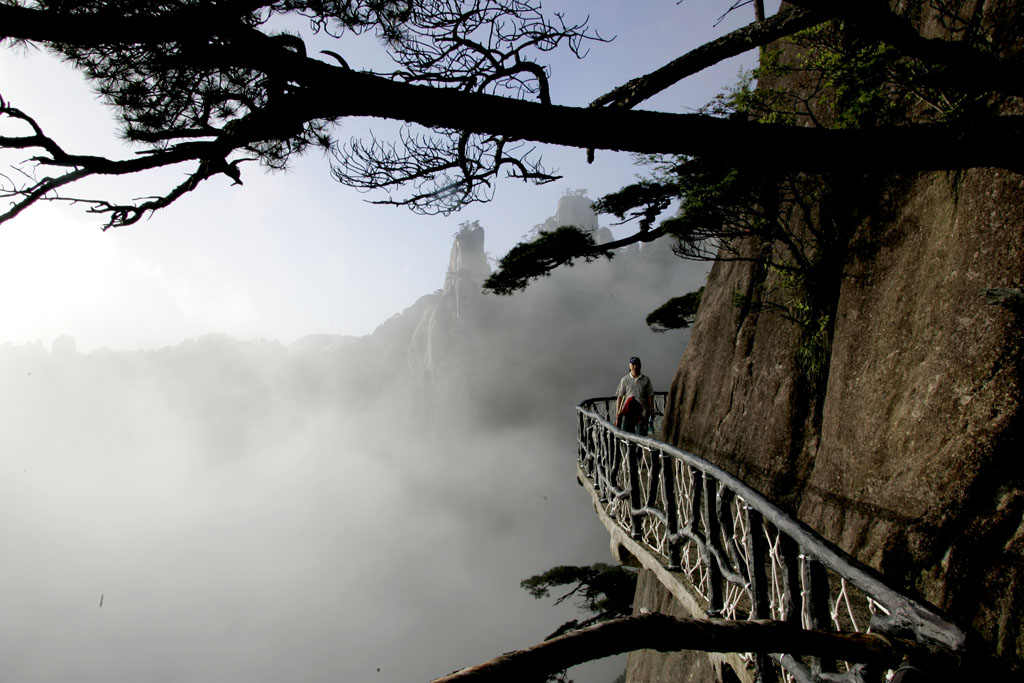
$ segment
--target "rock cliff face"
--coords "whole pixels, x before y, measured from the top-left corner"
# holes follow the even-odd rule
[[[827,373],[815,388],[802,381],[795,362],[799,331],[779,316],[742,310],[734,304],[734,293],[750,292],[770,275],[744,263],[717,263],[711,272],[690,343],[675,374],[670,397],[669,440],[724,467],[768,495],[857,558],[881,571],[892,585],[938,605],[963,627],[976,629],[987,646],[1014,667],[1024,662],[1024,461],[1021,457],[1022,312],[987,302],[983,292],[990,287],[1019,287],[1024,280],[1024,175],[979,168],[958,174],[932,173],[904,180],[885,220],[866,221],[856,229],[839,280],[833,341]]]
[[[1020,608],[1015,590],[1024,562],[1020,444],[1021,319],[1012,310],[985,302],[984,289],[1020,282],[1024,275],[1024,178],[995,171],[971,171],[958,182],[941,175],[923,176],[910,188],[895,221],[870,237],[878,249],[847,260],[841,287],[828,380],[822,398],[801,389],[794,361],[796,330],[778,316],[745,314],[732,303],[732,292],[747,290],[755,279],[754,269],[742,264],[718,264],[711,273],[694,332],[672,384],[670,439],[728,468],[792,510],[826,536],[887,575],[894,584],[911,589],[987,635],[1003,654],[1020,653]]]

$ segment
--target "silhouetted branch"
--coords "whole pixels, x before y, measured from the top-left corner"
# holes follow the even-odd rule
[[[235,1],[176,6],[111,0],[78,1],[38,9],[0,3],[0,38],[43,43],[67,57],[118,111],[127,139],[146,145],[131,159],[77,155],[36,129],[33,135],[0,137],[3,148],[38,152],[22,164],[63,168],[66,172],[36,181],[5,183],[1,192],[13,204],[0,221],[11,218],[38,201],[65,200],[55,193],[93,175],[124,175],[182,163],[190,164],[187,181],[144,202],[122,203],[103,197],[77,199],[108,218],[107,226],[124,225],[167,205],[218,172],[239,181],[241,164],[252,159],[272,169],[285,169],[293,156],[313,148],[337,152],[334,169],[338,179],[361,189],[381,189],[391,194],[383,203],[406,204],[419,211],[448,211],[491,196],[494,180],[503,169],[514,177],[545,183],[555,179],[520,141],[646,153],[678,154],[718,159],[738,167],[789,170],[937,170],[988,166],[1019,170],[1024,153],[1024,117],[994,116],[978,121],[836,130],[722,119],[707,115],[628,111],[628,107],[708,63],[815,21],[808,12],[786,11],[698,50],[598,101],[619,106],[585,108],[548,105],[547,72],[524,51],[544,52],[566,43],[578,55],[585,40],[601,40],[580,24],[544,19],[533,0],[479,0],[466,5],[451,0],[333,3]],[[298,36],[264,34],[267,21],[276,13],[297,13],[331,35],[373,29],[385,40],[402,69],[386,76],[348,69],[340,54],[310,57]],[[335,122],[350,116],[386,118],[435,129],[401,137],[397,143],[359,143],[339,152],[332,136]],[[916,54],[942,53],[945,65],[966,54],[970,65],[989,65],[1015,83],[1013,67],[967,45],[906,35],[898,17],[878,30]],[[858,3],[836,4],[866,32],[876,6],[861,10]],[[0,118],[33,124],[16,110],[4,106]]]
[[[580,257],[589,262],[601,257],[611,258],[613,253],[603,245],[597,245],[591,233],[572,226],[561,226],[553,231],[542,231],[535,240],[518,244],[500,259],[498,269],[484,281],[484,289],[499,294],[507,295],[523,289],[534,279],[549,275],[552,270],[563,265],[570,265]]]
[[[405,126],[400,129],[397,141],[386,141],[373,137],[366,141],[354,137],[346,146],[333,151],[332,176],[341,183],[362,190],[393,190],[410,185],[414,191],[400,200],[391,199],[377,200],[372,203],[408,206],[418,213],[449,213],[471,202],[490,200],[493,189],[492,181],[505,169],[508,176],[543,184],[561,177],[546,170],[539,159],[533,161],[531,151],[524,143],[512,140],[507,136],[471,134],[456,130],[435,130],[433,134],[415,133]]]
[[[240,18],[272,3],[268,2],[246,3],[207,3],[182,7],[155,14],[127,14],[124,7],[100,7],[91,11],[59,11],[0,4],[0,37],[28,41],[71,44],[82,47],[96,47],[105,45],[173,42],[202,25],[204,32],[214,34],[227,27],[240,26]]]
[[[607,41],[587,27],[587,21],[567,24],[563,15],[556,13],[551,20],[540,12],[540,7],[524,0],[475,0],[471,3],[446,1],[415,3],[391,50],[401,69],[389,75],[409,83],[437,85],[469,92],[500,94],[506,93],[518,98],[536,98],[543,103],[550,103],[548,70],[528,56],[529,52],[549,52],[564,43],[572,54],[582,58],[584,41]]]
[[[460,683],[492,681],[530,680],[592,660],[640,649],[650,649],[665,652],[684,650],[724,652],[787,653],[797,656],[811,655],[896,668],[906,656],[953,666],[949,656],[936,649],[910,641],[871,634],[806,630],[783,622],[677,619],[657,612],[615,619],[590,628],[574,631],[526,649],[515,651],[435,680],[434,683]]]
[[[727,59],[825,21],[830,18],[830,14],[792,8],[783,10],[766,20],[753,23],[694,49],[654,71],[634,79],[594,100],[590,107],[618,106],[624,108],[631,108],[687,77]]]
[[[617,249],[639,243],[651,242],[668,233],[661,227],[651,230],[642,230],[620,239],[598,244],[590,233],[575,226],[561,226],[553,231],[542,231],[538,237],[532,241],[517,244],[499,261],[497,269],[484,281],[483,288],[497,294],[507,295],[525,289],[532,280],[549,275],[552,270],[564,265],[571,265],[580,258],[589,263],[602,257],[611,259]]]
[[[0,198],[13,199],[10,209],[0,215],[0,223],[15,217],[36,202],[43,200],[90,205],[89,212],[108,216],[105,228],[134,224],[148,213],[166,207],[210,177],[222,173],[241,185],[239,164],[246,159],[237,159],[229,163],[224,157],[225,147],[215,142],[191,142],[161,149],[155,149],[131,159],[115,160],[97,156],[69,154],[42,130],[34,119],[18,109],[11,107],[0,96],[0,120],[7,118],[25,122],[33,129],[33,135],[16,137],[10,136],[0,137],[0,145],[16,149],[38,149],[46,154],[31,157],[27,162],[33,169],[18,168],[22,181],[5,176],[0,188]],[[130,175],[189,161],[196,163],[196,170],[189,175],[188,179],[165,194],[144,201],[125,204],[101,199],[60,196],[59,190],[87,177],[97,175]],[[49,167],[73,169],[58,176],[37,176],[38,170]]]

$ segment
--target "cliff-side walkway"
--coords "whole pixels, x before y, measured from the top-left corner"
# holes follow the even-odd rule
[[[611,422],[615,397],[587,399],[577,407],[578,449],[578,479],[591,495],[599,517],[608,530],[615,548],[626,551],[654,575],[691,614],[736,621],[773,620],[804,629],[873,633],[913,640],[953,654],[964,651],[965,633],[941,616],[937,609],[913,600],[887,585],[874,571],[856,561],[736,478],[699,457],[652,438],[642,437],[619,430]],[[749,653],[732,657],[731,668],[747,680],[846,681],[900,680],[917,669],[911,661],[901,670],[877,671],[862,663],[828,661],[818,657],[796,657],[782,652],[763,656]],[[664,394],[656,397],[662,414]]]

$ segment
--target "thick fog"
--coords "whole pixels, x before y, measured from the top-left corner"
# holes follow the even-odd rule
[[[576,611],[529,598],[518,582],[555,565],[609,561],[608,537],[575,479],[573,404],[589,396],[612,394],[631,354],[641,356],[657,390],[666,390],[687,337],[649,332],[642,318],[666,299],[701,286],[706,269],[677,260],[663,249],[619,254],[614,260],[565,269],[512,299],[480,294],[484,232],[467,228],[456,239],[445,287],[392,318],[367,338],[314,336],[290,346],[211,335],[159,350],[79,353],[70,337],[39,345],[0,347],[0,538],[5,556],[0,591],[0,666],[9,681],[382,681],[424,681],[541,640]],[[576,674],[577,681],[612,681],[625,665],[621,657]]]

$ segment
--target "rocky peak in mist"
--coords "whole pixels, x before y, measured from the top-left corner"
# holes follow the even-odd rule
[[[423,416],[434,430],[452,413],[499,424],[534,420],[554,428],[568,424],[573,404],[586,397],[612,394],[630,356],[640,355],[658,390],[665,390],[687,338],[687,333],[654,334],[647,328],[644,317],[667,299],[702,287],[707,267],[676,259],[668,246],[655,243],[616,252],[613,259],[558,270],[511,297],[484,293],[481,286],[490,272],[485,251],[485,228],[475,221],[463,224],[455,235],[443,289],[421,298],[416,304],[378,328],[368,340],[367,353],[377,359],[375,382],[396,391],[392,405],[401,406],[403,417]],[[534,233],[568,223],[593,231],[601,243],[614,239],[610,230],[600,227],[590,199],[581,191],[566,193],[560,200],[555,214],[534,228]]]
[[[602,244],[612,241],[613,235],[608,228],[600,227],[597,215],[593,208],[593,201],[586,196],[586,190],[565,191],[558,203],[556,213],[548,218],[542,223],[535,226],[532,235],[537,235],[540,231],[551,232],[562,226],[573,226],[593,233],[597,243]]]
[[[491,273],[484,248],[484,230],[477,221],[462,223],[459,231],[455,234],[445,281],[446,290],[453,282],[464,276],[477,280],[481,282]]]
[[[554,218],[557,226],[576,226],[594,233],[598,228],[598,221],[597,216],[592,207],[592,202],[582,189],[577,191],[569,191],[560,198]]]

